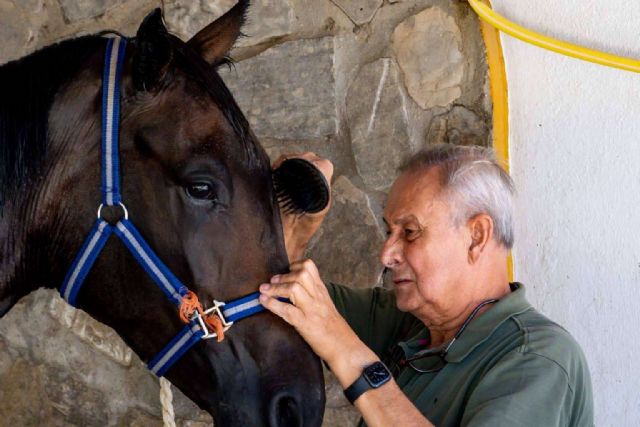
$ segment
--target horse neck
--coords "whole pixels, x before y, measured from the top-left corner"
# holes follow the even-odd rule
[[[69,251],[65,237],[66,231],[64,217],[60,214],[68,209],[62,202],[58,209],[46,201],[50,174],[44,174],[33,191],[26,191],[6,206],[0,221],[0,235],[2,239],[0,246],[0,317],[7,311],[22,297],[40,287],[57,287],[65,275],[63,265],[66,261],[65,253]]]
[[[84,166],[92,165],[85,159],[95,138],[87,138],[99,132],[91,120],[76,132],[72,127],[79,122],[78,109],[90,110],[91,93],[86,87],[81,91],[69,92],[76,80],[84,80],[82,68],[86,67],[92,56],[100,58],[99,45],[105,43],[97,38],[84,38],[62,43],[54,47],[46,48],[24,59],[0,67],[0,90],[4,94],[0,102],[0,173],[0,261],[0,317],[23,296],[40,287],[56,287],[61,282],[69,263],[69,241],[82,240],[82,236],[69,237],[73,232],[68,226],[74,211],[72,203],[63,196],[79,184],[68,179],[70,173],[80,176],[78,163]],[[98,75],[100,67],[89,63]],[[82,212],[91,218],[94,213]],[[85,116],[95,111],[85,111]]]

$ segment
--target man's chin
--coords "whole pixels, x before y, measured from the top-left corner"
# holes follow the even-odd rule
[[[394,293],[396,297],[396,306],[399,311],[406,312],[410,312],[416,309],[417,307],[415,303],[412,299],[409,290],[398,287],[394,287]]]

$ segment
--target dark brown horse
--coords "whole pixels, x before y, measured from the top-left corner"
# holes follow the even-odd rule
[[[127,47],[122,81],[120,140],[122,191],[132,220],[153,249],[179,279],[205,302],[233,299],[255,291],[270,276],[288,269],[277,202],[272,187],[269,161],[216,70],[239,35],[248,1],[241,2],[186,43],[167,33],[158,10],[147,17]],[[102,63],[107,40],[99,35],[64,41],[0,68],[0,316],[4,315],[21,297],[40,287],[59,287],[95,218],[100,199],[100,156]],[[217,426],[319,426],[325,405],[321,364],[295,331],[271,314],[262,313],[235,324],[223,342],[201,341],[171,367],[165,376],[186,395],[213,416]],[[117,239],[110,239],[90,273],[77,298],[77,305],[96,319],[114,329],[144,362],[150,359],[183,328],[176,310]]]

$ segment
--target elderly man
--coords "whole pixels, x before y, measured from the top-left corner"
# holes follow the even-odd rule
[[[514,193],[512,181],[486,148],[438,145],[418,153],[405,164],[390,191],[383,214],[389,233],[379,257],[393,279],[393,291],[378,288],[359,290],[323,283],[315,265],[311,260],[292,262],[291,273],[277,276],[261,287],[261,303],[295,327],[320,357],[325,360],[369,426],[498,426],[593,426],[592,393],[588,368],[579,346],[565,330],[535,310],[526,300],[524,285],[508,282],[507,255],[513,244],[512,201]],[[322,220],[322,215],[283,218],[287,247],[291,260],[298,259]],[[329,179],[333,168],[325,161],[314,159]],[[293,304],[282,303],[277,297],[288,297]],[[393,377],[381,361],[385,361]]]

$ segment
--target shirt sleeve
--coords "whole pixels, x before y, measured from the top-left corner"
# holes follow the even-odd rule
[[[381,358],[383,358],[388,348],[395,344],[415,321],[415,317],[407,313],[403,313],[396,308],[395,296],[391,291],[381,288],[355,289],[330,283],[327,287],[330,295],[337,309],[361,340]]]
[[[543,426],[547,427],[562,426],[593,426],[592,412],[587,397],[573,386],[566,371],[554,361],[538,354],[512,351],[499,361],[480,381],[471,394],[464,412],[461,425],[466,427],[497,426]]]

